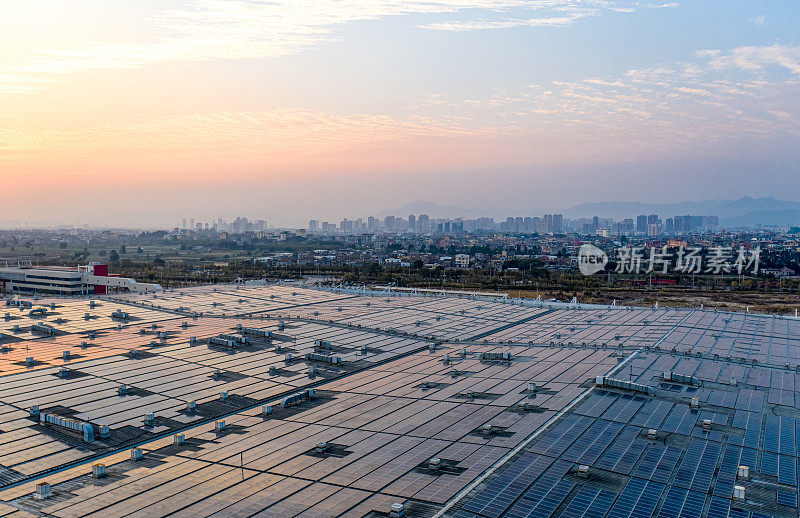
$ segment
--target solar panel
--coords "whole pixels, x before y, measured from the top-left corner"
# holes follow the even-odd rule
[[[797,500],[797,492],[794,492],[781,489],[778,489],[776,499],[778,504],[781,505],[790,507],[797,508],[798,505]]]

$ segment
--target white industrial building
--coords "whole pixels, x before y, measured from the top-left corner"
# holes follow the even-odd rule
[[[88,265],[73,267],[49,266],[30,266],[0,267],[0,283],[5,292],[20,292],[43,293],[67,295],[102,294],[114,291],[144,293],[162,291],[162,287],[158,284],[144,283],[139,283],[134,279],[108,273],[108,265],[93,263]]]

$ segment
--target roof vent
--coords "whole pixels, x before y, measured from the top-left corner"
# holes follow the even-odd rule
[[[223,420],[217,420],[219,421],[215,421],[215,424],[214,429],[216,433],[219,433],[225,430],[225,421]]]
[[[657,436],[657,430],[655,429],[649,429],[647,432],[647,438],[651,440],[655,440]]]
[[[36,484],[35,489],[34,498],[38,500],[43,500],[49,498],[51,495],[51,488],[50,484],[45,482],[40,483]]]
[[[149,427],[150,427],[154,426],[154,414],[152,413],[148,413],[143,416],[143,420],[144,426]]]
[[[739,465],[737,469],[737,480],[749,480],[749,467],[745,465]]]
[[[65,360],[69,360],[71,356],[71,354],[69,350],[66,350],[62,351],[62,358]]]
[[[130,456],[131,461],[138,461],[142,460],[143,456],[143,452],[144,451],[139,448],[135,448],[131,449],[131,458]]]
[[[589,467],[588,465],[579,465],[578,468],[577,472],[578,476],[585,478],[588,477]]]
[[[404,518],[405,514],[404,503],[393,503],[390,508],[389,517],[392,518]]]
[[[737,501],[745,501],[745,487],[743,486],[734,486],[733,493],[733,499]]]
[[[92,478],[104,478],[107,474],[105,465],[101,463],[92,465]]]
[[[327,442],[318,442],[315,448],[315,452],[319,454],[325,453],[328,450],[329,446]]]
[[[441,466],[441,459],[436,457],[429,459],[428,464],[428,468],[432,470],[439,470]]]
[[[261,410],[262,415],[266,416],[271,414],[272,412],[272,406],[270,405],[263,405],[262,408],[262,412]]]
[[[173,444],[177,446],[183,445],[185,442],[185,436],[182,434],[175,434],[173,437]]]
[[[195,413],[194,412],[196,408],[196,402],[194,401],[188,401],[186,407],[187,412],[191,413]]]

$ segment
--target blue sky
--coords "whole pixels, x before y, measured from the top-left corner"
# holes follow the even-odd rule
[[[800,199],[800,105],[800,2],[648,2],[629,0],[315,0],[28,1],[0,0],[0,173],[20,195],[0,212],[0,222],[92,223],[87,204],[105,213],[109,223],[123,224],[134,219],[153,225],[170,224],[183,214],[198,213],[223,194],[238,202],[216,210],[268,218],[275,223],[298,223],[312,216],[331,219],[374,213],[424,197],[447,205],[478,206],[531,215],[584,202],[608,200],[641,201],[693,200],[750,195]],[[144,202],[158,206],[143,221],[138,209]]]

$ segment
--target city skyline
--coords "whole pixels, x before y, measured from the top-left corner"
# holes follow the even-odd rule
[[[317,214],[374,213],[422,197],[448,205],[552,211],[589,201],[617,200],[649,202],[771,196],[800,201],[798,135],[800,59],[800,6],[794,3],[731,2],[721,7],[704,3],[571,0],[394,1],[356,0],[315,3],[201,0],[80,2],[0,0],[0,172],[8,192],[0,219],[48,223],[166,226],[185,213],[207,211],[210,217],[245,213],[296,224]]]

